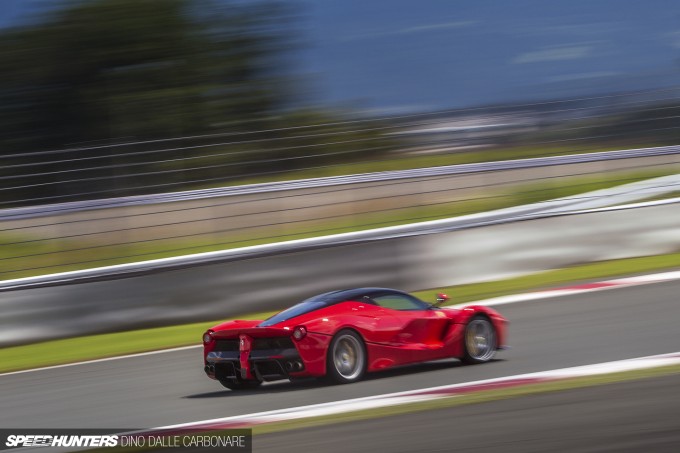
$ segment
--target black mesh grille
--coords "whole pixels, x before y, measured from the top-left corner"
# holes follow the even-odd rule
[[[216,345],[213,351],[220,351],[224,352],[231,351],[239,351],[239,344],[237,339],[229,339],[225,340],[216,340]]]
[[[252,348],[254,350],[284,349],[294,348],[294,345],[290,337],[276,337],[274,338],[258,338],[254,340]]]

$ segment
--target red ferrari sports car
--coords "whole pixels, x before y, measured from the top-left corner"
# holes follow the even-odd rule
[[[437,296],[437,304],[431,305],[405,292],[383,288],[359,288],[326,293],[310,298],[263,321],[238,320],[222,323],[208,330],[203,336],[205,373],[211,378],[217,380],[230,390],[253,388],[266,381],[304,377],[326,377],[337,383],[347,383],[359,380],[367,373],[396,366],[456,357],[466,363],[481,363],[489,361],[504,344],[507,321],[497,312],[487,307],[473,305],[461,308],[438,308],[448,297],[442,294]]]

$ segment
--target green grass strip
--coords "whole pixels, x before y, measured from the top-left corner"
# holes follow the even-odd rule
[[[81,337],[50,341],[27,345],[0,349],[0,372],[6,372],[75,362],[190,345],[198,345],[205,329],[221,321],[207,321],[197,323]],[[680,253],[673,254],[605,261],[545,272],[504,280],[441,288],[419,291],[415,293],[424,300],[434,301],[434,293],[445,292],[452,297],[451,304],[465,303],[483,299],[583,281],[669,269],[679,267],[680,263]],[[264,319],[273,313],[240,315],[238,319]]]

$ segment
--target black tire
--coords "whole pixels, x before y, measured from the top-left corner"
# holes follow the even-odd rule
[[[359,334],[352,330],[345,329],[338,332],[334,337],[329,346],[327,353],[327,366],[326,377],[328,381],[338,384],[344,384],[358,381],[363,378],[367,368],[367,355],[365,345],[363,340]]]
[[[463,338],[464,354],[462,361],[467,364],[475,364],[488,362],[494,358],[497,348],[497,336],[495,327],[487,316],[477,315],[472,317],[466,326]]]
[[[219,382],[225,387],[229,389],[234,391],[239,390],[243,390],[254,389],[260,386],[262,382],[258,380],[220,380]]]

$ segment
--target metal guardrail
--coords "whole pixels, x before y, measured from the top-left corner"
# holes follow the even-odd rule
[[[133,277],[141,275],[204,265],[292,253],[320,248],[362,243],[418,235],[424,235],[546,217],[565,214],[643,199],[654,195],[680,190],[680,175],[671,175],[563,198],[526,205],[452,218],[339,234],[196,254],[188,255],[40,276],[0,281],[0,292],[39,287],[55,286],[93,281],[99,281]]]
[[[255,184],[176,192],[54,204],[5,209],[0,211],[0,221],[30,218],[48,215],[72,213],[96,209],[114,208],[205,199],[210,198],[256,194],[303,189],[308,189],[365,183],[393,181],[406,179],[425,178],[480,173],[496,171],[525,169],[584,163],[680,154],[680,145],[645,148],[545,157],[465,164],[340,176]]]

